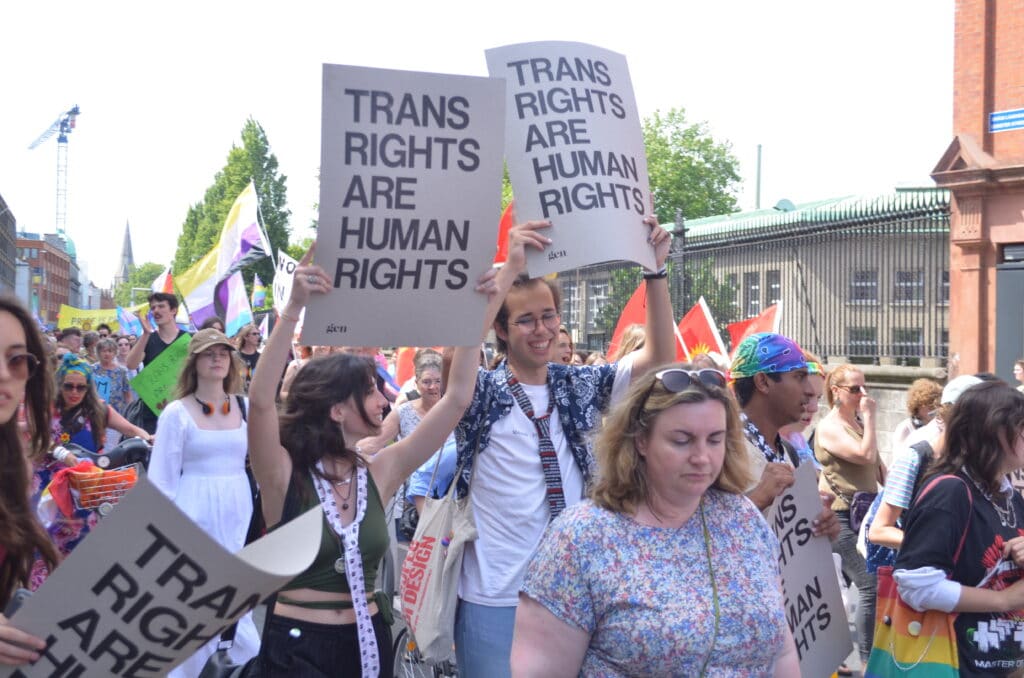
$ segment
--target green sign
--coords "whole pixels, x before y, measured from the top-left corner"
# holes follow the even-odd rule
[[[130,384],[152,411],[159,415],[171,399],[181,371],[188,354],[188,346],[191,340],[191,335],[185,333],[172,343],[149,364],[145,365],[138,375],[131,380]]]

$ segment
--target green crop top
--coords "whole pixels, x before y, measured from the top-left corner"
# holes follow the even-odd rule
[[[335,571],[334,564],[342,553],[340,540],[323,515],[320,548],[313,563],[280,590],[285,591],[305,588],[320,591],[335,593],[351,593],[346,576]],[[389,541],[384,510],[378,491],[371,475],[367,472],[368,486],[367,506],[359,531],[359,547],[362,558],[366,585],[373,588],[376,578],[378,565],[387,550]],[[305,501],[300,503],[299,494],[294,475],[289,485],[284,502],[283,518],[291,519],[320,504],[311,476],[304,475],[300,477],[307,492]]]

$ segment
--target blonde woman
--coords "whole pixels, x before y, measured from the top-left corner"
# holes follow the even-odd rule
[[[601,474],[588,500],[566,509],[550,527],[528,569],[516,615],[512,654],[512,676],[643,675],[695,676],[709,674],[799,676],[798,656],[785,619],[775,537],[756,507],[742,494],[750,481],[738,407],[721,372],[708,369],[693,371],[683,364],[636,379],[624,400],[612,410],[595,444]]]

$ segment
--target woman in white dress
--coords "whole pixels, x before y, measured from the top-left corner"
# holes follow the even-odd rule
[[[233,553],[243,548],[253,509],[252,495],[245,469],[247,450],[246,418],[242,408],[247,405],[243,397],[234,394],[240,392],[241,380],[231,341],[218,330],[211,328],[198,331],[190,341],[188,358],[181,372],[175,400],[168,404],[159,417],[157,436],[148,472],[149,479],[214,540]],[[258,653],[260,640],[251,615],[247,614],[239,622],[230,656],[237,662],[244,662]],[[195,677],[216,648],[219,638],[214,638],[168,675],[172,677]]]

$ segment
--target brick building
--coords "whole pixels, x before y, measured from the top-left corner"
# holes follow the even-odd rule
[[[56,321],[61,304],[68,304],[70,291],[72,259],[65,249],[50,238],[38,234],[18,233],[16,244],[19,259],[27,261],[29,265],[29,297],[26,301],[33,308],[37,299],[39,315],[44,322],[51,323]]]
[[[953,139],[931,174],[938,185],[951,191],[949,344],[952,359],[959,358],[959,372],[992,371],[1012,381],[1012,361],[1024,355],[1024,214],[1024,0],[957,0],[955,22]]]

